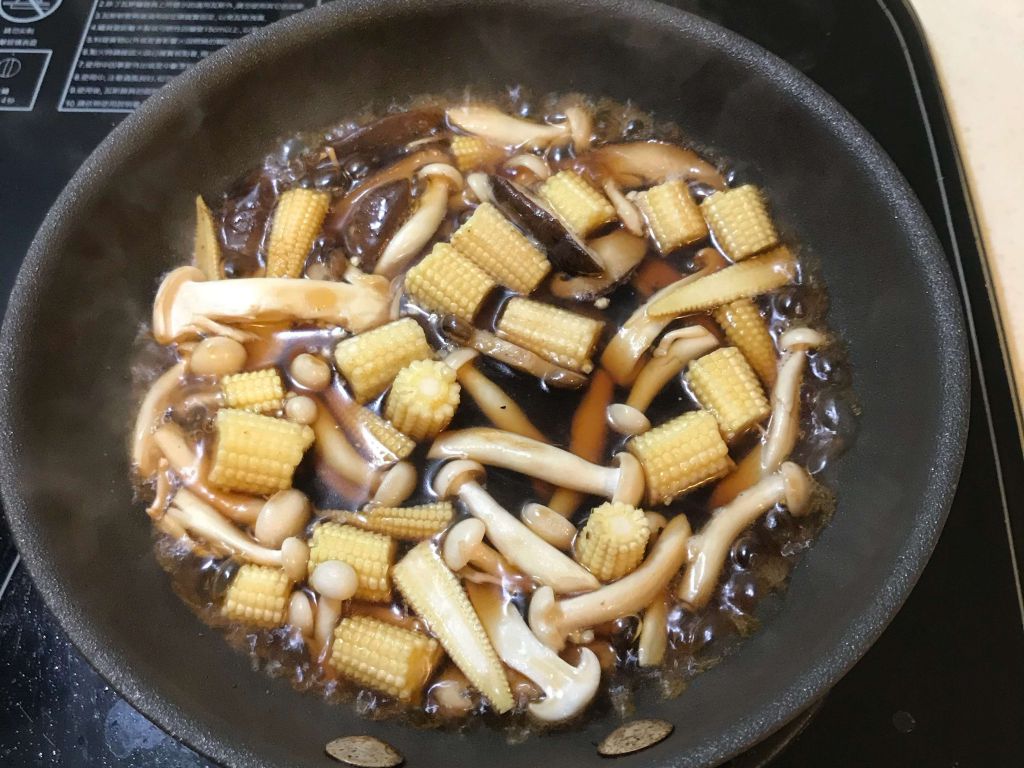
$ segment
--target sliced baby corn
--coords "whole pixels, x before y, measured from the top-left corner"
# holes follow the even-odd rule
[[[572,171],[561,171],[546,180],[540,189],[541,195],[558,216],[579,236],[585,237],[598,227],[615,218],[615,209],[609,200],[578,174]]]
[[[701,208],[719,245],[728,257],[734,261],[739,261],[777,244],[778,236],[767,210],[760,190],[751,184],[718,192],[709,197],[702,203]]]
[[[648,308],[648,315],[659,318],[679,315],[712,309],[740,298],[751,298],[786,285],[796,277],[796,261],[789,249],[783,246],[769,252],[730,266],[701,278],[679,286],[653,302]]]
[[[375,398],[387,388],[401,369],[413,361],[431,357],[432,350],[420,325],[410,317],[398,320],[341,341],[335,348],[334,355],[336,366],[349,384],[353,397],[360,403],[365,403]]]
[[[257,494],[269,494],[291,487],[294,470],[315,438],[311,427],[284,420],[236,409],[222,408],[216,414],[216,439],[213,462],[209,477],[211,484],[227,489]]]
[[[223,277],[222,258],[217,230],[211,211],[202,197],[197,195],[195,202],[196,212],[196,223],[193,248],[193,262],[204,274],[207,280],[216,280]]]
[[[460,402],[460,386],[456,380],[456,371],[442,361],[420,360],[411,363],[400,371],[395,378],[385,404],[385,415],[402,433],[419,442],[434,437],[450,423]]]
[[[517,292],[527,294],[533,291],[550,270],[550,264],[544,254],[538,249],[490,203],[482,203],[462,226],[452,235],[451,244],[463,255],[480,267],[499,283]]]
[[[577,371],[588,372],[593,369],[590,358],[603,328],[603,322],[544,303],[522,298],[513,298],[507,303],[496,328],[498,335],[543,357],[554,364]]]
[[[614,581],[632,572],[642,561],[650,534],[650,529],[644,512],[630,505],[618,502],[606,502],[594,509],[575,543],[577,560],[602,581]]]
[[[342,676],[404,702],[419,701],[423,688],[433,673],[442,655],[441,647],[435,639],[421,633],[395,626],[367,616],[355,616],[342,619],[335,629],[331,660],[331,665]]]
[[[628,450],[636,456],[644,469],[648,501],[653,504],[667,504],[680,495],[728,473],[733,465],[728,453],[728,447],[722,438],[716,418],[708,411],[696,411],[683,414],[658,427],[631,439],[627,444]]]
[[[268,277],[285,277],[296,278],[301,276],[307,256],[320,230],[330,204],[330,193],[299,188],[286,191],[280,197],[274,210],[267,248],[267,262],[266,273]]]
[[[361,446],[364,451],[371,456],[379,456],[381,447],[389,455],[380,457],[387,460],[406,458],[415,448],[416,442],[400,431],[389,421],[370,409],[362,406],[356,406],[342,414],[341,423],[349,437]]]
[[[770,406],[757,377],[740,351],[735,347],[722,347],[691,362],[686,374],[686,379],[694,395],[703,407],[714,415],[726,440],[730,441],[766,418],[770,412]]]
[[[345,562],[355,570],[359,584],[353,597],[373,602],[387,602],[391,595],[391,584],[389,570],[395,557],[397,545],[390,537],[339,523],[325,522],[317,526],[309,543],[308,571],[311,575],[318,564],[333,560]]]
[[[284,391],[282,380],[276,369],[269,368],[229,375],[222,378],[220,384],[224,400],[229,407],[260,413],[273,412],[283,407]]]
[[[376,506],[370,505],[357,512],[342,510],[330,512],[330,516],[339,521],[401,540],[416,541],[426,539],[445,530],[454,518],[455,510],[451,503],[445,501],[402,507]]]
[[[272,627],[283,625],[286,618],[288,601],[291,591],[291,581],[285,572],[280,568],[247,563],[242,565],[239,569],[227,590],[221,612],[226,619],[254,626]]]
[[[778,361],[775,345],[769,333],[767,324],[753,300],[743,298],[732,302],[717,309],[714,313],[714,318],[723,330],[730,343],[739,349],[766,387],[770,389],[774,384],[777,372]]]
[[[427,624],[453,661],[469,680],[490,702],[496,712],[503,713],[513,708],[514,702],[504,669],[483,627],[458,579],[447,567],[430,542],[420,542],[393,568],[393,578],[398,589],[408,604]]]
[[[407,272],[404,283],[407,294],[424,309],[441,314],[452,314],[471,323],[487,296],[496,286],[495,281],[480,267],[447,243],[438,243],[422,261]]]
[[[501,149],[490,144],[481,138],[474,136],[464,136],[460,135],[452,138],[451,143],[451,151],[455,158],[457,168],[464,173],[490,168],[502,158],[504,154]]]
[[[684,245],[699,241],[708,235],[708,228],[700,209],[692,197],[685,183],[680,180],[672,180],[639,193],[636,197],[636,202],[644,216],[652,238],[660,253],[664,255]]]

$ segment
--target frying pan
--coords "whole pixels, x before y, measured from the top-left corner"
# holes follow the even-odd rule
[[[159,275],[190,255],[193,195],[216,193],[292,131],[317,128],[406,94],[497,90],[519,82],[536,93],[578,91],[631,101],[683,126],[696,143],[739,163],[744,178],[766,185],[783,230],[818,258],[831,295],[830,323],[846,341],[863,410],[858,439],[838,465],[839,504],[834,519],[795,570],[788,592],[761,630],[675,700],[664,701],[653,691],[639,696],[637,715],[666,718],[677,726],[671,738],[624,761],[629,766],[709,766],[770,734],[828,689],[862,655],[902,604],[932,550],[951,501],[961,463],[967,419],[968,362],[959,300],[939,245],[909,187],[877,145],[833,100],[797,72],[753,44],[704,21],[655,3],[608,0],[388,0],[370,3],[341,0],[274,25],[227,47],[159,91],[111,134],[82,167],[50,211],[23,264],[3,327],[0,456],[3,498],[18,546],[41,592],[80,650],[125,697],[168,731],[210,757],[231,766],[326,766],[323,744],[340,735],[371,734],[404,752],[408,766],[598,764],[593,745],[619,722],[612,712],[577,728],[511,745],[495,728],[477,727],[464,734],[417,730],[397,722],[375,722],[251,670],[249,661],[206,628],[173,593],[153,556],[149,521],[131,498],[125,447],[134,405],[129,374],[134,336],[147,315]]]

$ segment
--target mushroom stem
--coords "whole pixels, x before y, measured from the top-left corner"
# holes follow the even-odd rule
[[[533,174],[538,180],[543,181],[549,178],[551,174],[551,170],[546,161],[542,158],[531,153],[525,153],[516,155],[504,162],[504,168],[524,169]]]
[[[668,382],[682,371],[689,362],[715,349],[719,343],[717,338],[703,326],[695,325],[678,329],[665,335],[654,351],[650,359],[640,370],[630,391],[626,404],[644,412]]]
[[[349,441],[341,428],[331,416],[326,406],[320,402],[317,417],[312,426],[315,436],[315,446],[317,454],[327,466],[343,479],[355,486],[362,492],[373,492],[380,483],[380,469],[368,463]]]
[[[755,484],[761,477],[761,459],[763,444],[758,441],[736,465],[734,469],[717,483],[715,485],[708,502],[709,506],[713,509],[726,505],[734,499],[743,491]]]
[[[798,516],[806,513],[809,501],[811,481],[805,470],[793,463],[785,462],[779,471],[764,478],[740,494],[730,503],[715,510],[707,524],[690,541],[688,556],[689,564],[676,592],[676,598],[695,609],[703,607],[710,599],[730,547],[739,534],[751,525],[765,512],[780,503],[786,505],[791,514]]]
[[[635,236],[643,237],[645,230],[643,218],[637,206],[625,196],[614,180],[609,179],[604,183],[603,188],[607,196],[612,203],[620,220],[628,231]]]
[[[470,395],[487,418],[498,428],[545,442],[545,437],[532,423],[516,402],[498,385],[476,368],[471,360],[457,367],[457,380]]]
[[[380,284],[352,285],[340,282],[303,279],[273,278],[247,278],[207,281],[201,271],[193,267],[181,267],[166,275],[154,301],[153,334],[158,342],[166,344],[196,336],[215,325],[223,331],[224,323],[249,324],[296,320],[336,324],[354,332],[364,331],[387,322],[390,297]]]
[[[526,707],[531,715],[544,722],[559,722],[572,718],[583,710],[593,698],[600,683],[601,667],[597,656],[587,648],[583,648],[576,667],[563,660],[550,648],[541,643],[531,631],[519,612],[493,588],[476,585],[467,585],[467,593],[496,652],[503,662],[538,685],[544,693],[543,700],[531,703]]]
[[[545,147],[556,140],[570,135],[570,128],[569,124],[554,125],[535,123],[510,116],[491,106],[479,105],[469,105],[449,108],[446,113],[449,122],[456,127],[468,133],[479,136],[491,143],[502,146],[525,147]]]
[[[816,331],[806,328],[796,328],[783,333],[780,339],[780,346],[784,351],[771,397],[772,412],[761,456],[761,476],[775,472],[788,457],[795,446],[799,435],[799,394],[807,358],[807,351],[823,344],[826,338]]]
[[[508,469],[542,480],[587,493],[634,505],[640,502],[644,488],[643,472],[637,460],[631,454],[623,452],[615,455],[616,466],[606,467],[592,463],[569,452],[539,441],[509,432],[490,428],[471,428],[463,430],[446,432],[436,438],[428,454],[429,458],[461,458]]]
[[[156,471],[160,455],[160,450],[151,439],[153,431],[171,405],[172,396],[178,389],[186,370],[186,363],[181,360],[158,377],[149,388],[140,406],[133,431],[132,444],[132,461],[142,477],[148,477]]]
[[[643,622],[638,643],[638,662],[641,667],[647,667],[658,666],[662,664],[668,643],[668,605],[665,599],[665,595],[658,595],[646,608],[643,613]]]
[[[727,184],[719,171],[695,152],[670,144],[652,141],[607,144],[583,156],[580,162],[589,165],[596,163],[598,170],[602,170],[624,187],[652,186],[673,179],[706,184],[718,190],[726,188]]]
[[[165,458],[161,458],[158,462],[156,473],[156,478],[154,498],[151,504],[147,507],[146,512],[151,519],[158,520],[163,516],[173,493],[173,488],[170,476],[170,464]]]
[[[535,592],[529,605],[529,627],[544,644],[556,650],[561,650],[565,645],[565,638],[574,631],[587,628],[634,613],[649,605],[664,590],[686,560],[688,542],[691,532],[686,515],[680,514],[671,520],[658,538],[645,561],[633,572],[619,580],[587,594],[556,601],[553,591],[543,586]]]
[[[535,534],[513,515],[506,510],[485,491],[475,479],[483,475],[483,467],[471,461],[456,461],[445,464],[434,479],[434,489],[442,499],[457,496],[465,504],[470,514],[484,525],[488,539],[509,562],[540,583],[551,587],[560,594],[596,589],[600,583],[588,571]]]
[[[486,526],[478,518],[468,518],[456,524],[446,533],[442,549],[442,556],[447,566],[454,572],[459,572],[470,565],[500,580],[512,570],[509,563],[500,554],[483,542],[486,532]]]
[[[250,562],[262,565],[282,566],[282,550],[263,547],[247,536],[230,522],[223,517],[212,507],[186,489],[179,489],[166,513],[172,520],[180,525],[190,533],[210,543],[234,552]]]
[[[321,662],[325,661],[331,645],[331,640],[335,629],[342,616],[342,601],[320,595],[317,602],[312,643],[314,656],[319,658]]]

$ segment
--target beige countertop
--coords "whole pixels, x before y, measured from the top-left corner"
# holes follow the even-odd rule
[[[1016,377],[1018,399],[1024,401],[1024,81],[1024,0],[910,0],[920,18],[940,76],[960,148],[988,258],[991,293],[995,296],[1005,339],[1005,346]]]

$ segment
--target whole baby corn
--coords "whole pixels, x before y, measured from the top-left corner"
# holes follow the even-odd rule
[[[445,530],[454,518],[455,511],[451,502],[443,501],[403,507],[369,505],[357,512],[342,510],[327,512],[329,516],[337,520],[360,528],[389,536],[399,540],[414,541],[428,538]]]
[[[424,309],[441,314],[452,314],[471,323],[487,296],[497,284],[486,272],[447,243],[437,243],[422,261],[407,272],[404,285],[409,296]]]
[[[727,474],[733,467],[726,444],[721,436],[717,420],[708,411],[695,411],[683,414],[645,433],[631,439],[627,444],[627,449],[636,456],[643,468],[646,480],[646,490],[648,501],[653,504],[667,504],[680,495]]]
[[[692,197],[685,183],[680,180],[672,180],[639,193],[636,197],[636,202],[643,214],[652,238],[660,253],[664,255],[684,245],[699,241],[708,235],[707,225],[699,207]]]
[[[702,203],[701,208],[719,245],[731,260],[739,261],[777,244],[778,236],[767,210],[760,190],[752,185],[745,185],[737,188],[716,192]]]
[[[489,274],[494,280],[516,292],[528,294],[533,291],[550,271],[550,264],[544,254],[529,240],[490,203],[481,203],[469,218],[451,237],[451,244],[456,250]]]
[[[360,403],[365,403],[375,398],[388,388],[400,370],[411,362],[429,358],[433,352],[422,329],[416,321],[410,318],[403,318],[341,341],[335,348],[334,355],[336,366],[348,383],[354,398]]]
[[[442,655],[441,647],[435,639],[418,632],[395,626],[367,616],[354,616],[343,619],[335,630],[331,664],[342,676],[404,702],[416,701],[420,698],[424,686],[431,676]]]
[[[282,277],[297,278],[301,276],[307,256],[319,232],[330,205],[330,193],[300,188],[286,191],[279,198],[273,214],[267,248],[267,262],[266,273],[268,277]]]
[[[281,378],[276,369],[268,368],[259,370],[229,375],[222,378],[220,384],[225,403],[230,407],[260,413],[273,412],[282,409],[284,398],[284,388]]]
[[[730,441],[766,418],[770,412],[770,405],[755,374],[740,351],[735,347],[722,347],[691,362],[685,377],[698,402],[714,415],[726,440]]]
[[[286,573],[280,568],[248,563],[241,565],[226,592],[221,612],[226,619],[254,626],[273,627],[284,624],[287,612],[287,605],[291,590],[291,582]]]
[[[389,572],[396,553],[397,543],[390,537],[339,523],[325,522],[317,526],[309,543],[310,548],[308,564],[308,571],[311,575],[318,564],[328,561],[335,560],[347,563],[357,573],[358,585],[354,598],[373,602],[388,602],[391,596],[391,584]]]
[[[541,195],[554,211],[578,236],[585,237],[598,227],[615,218],[615,209],[608,199],[578,174],[572,171],[562,171],[548,178],[540,188]]]
[[[394,381],[385,403],[385,415],[402,433],[419,442],[434,437],[450,423],[460,402],[460,386],[456,380],[456,371],[442,361],[420,360],[411,363],[400,371]]]
[[[630,505],[619,502],[606,502],[595,508],[577,538],[575,546],[577,560],[600,580],[605,582],[619,579],[636,569],[643,558],[650,534],[650,529],[644,512]]]
[[[603,322],[551,305],[523,298],[512,298],[506,305],[496,327],[498,335],[541,356],[559,366],[586,373],[592,370],[591,355],[603,328]]]
[[[743,298],[732,302],[717,309],[714,313],[714,318],[723,330],[729,342],[738,348],[764,384],[769,389],[774,385],[778,363],[775,345],[768,330],[768,326],[754,302],[750,299]]]
[[[216,439],[213,462],[208,479],[214,485],[225,489],[257,494],[269,494],[292,487],[293,472],[314,439],[313,431],[307,426],[238,409],[222,408],[216,414]]]

